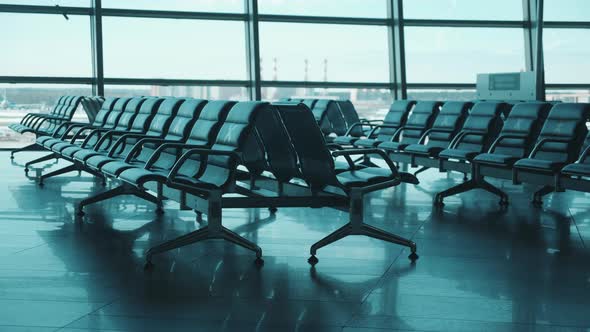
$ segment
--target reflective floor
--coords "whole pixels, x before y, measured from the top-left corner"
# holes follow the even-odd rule
[[[167,203],[165,215],[157,218],[152,205],[127,196],[89,207],[86,216],[77,220],[72,204],[103,187],[89,176],[73,173],[48,180],[42,189],[24,174],[21,164],[40,153],[20,153],[11,166],[7,153],[2,151],[0,199],[0,331],[384,331],[590,331],[590,196],[580,193],[564,193],[546,197],[544,209],[533,209],[522,187],[501,184],[510,194],[512,205],[502,211],[493,196],[477,191],[446,199],[446,205],[440,212],[432,208],[432,194],[462,180],[462,176],[440,174],[435,169],[422,174],[420,186],[402,186],[376,193],[366,200],[367,222],[417,241],[420,258],[414,266],[407,260],[408,249],[362,237],[350,237],[320,250],[315,271],[306,262],[311,244],[346,223],[348,214],[330,209],[280,209],[274,218],[265,210],[224,210],[224,225],[261,245],[266,265],[260,270],[253,265],[253,253],[223,242],[208,241],[155,257],[155,270],[143,272],[144,250],[162,241],[201,227],[190,210],[179,212],[175,203]],[[60,166],[51,163],[43,172]]]

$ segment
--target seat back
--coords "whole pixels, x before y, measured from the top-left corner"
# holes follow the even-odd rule
[[[542,102],[528,102],[526,103],[519,103],[514,106],[505,120],[500,136],[505,135],[515,135],[524,137],[522,138],[509,138],[500,140],[496,145],[493,152],[523,158],[530,152],[534,141],[538,135],[543,124],[549,112],[551,104]]]
[[[411,100],[398,100],[393,102],[390,108],[383,121],[383,125],[392,126],[395,128],[382,128],[378,129],[377,140],[384,141],[389,141],[399,127],[403,126],[406,122],[409,114],[416,102]]]
[[[66,103],[66,100],[69,100],[69,96],[63,96],[59,97],[49,114],[53,116],[59,116],[60,113],[63,107],[65,107],[65,105],[70,104],[68,103],[70,102]]]
[[[68,106],[71,100],[71,96],[61,96],[48,114],[52,116],[61,117],[65,108]]]
[[[344,121],[340,114],[334,101],[326,99],[321,99],[316,101],[312,109],[311,109],[314,116],[322,131],[325,135],[329,135],[330,133],[334,132],[333,128],[334,126],[341,127],[345,127]]]
[[[459,135],[468,132],[478,133],[478,135],[471,135],[465,136],[455,148],[462,150],[477,152],[481,152],[486,151],[491,143],[498,135],[502,127],[502,114],[504,114],[509,106],[508,104],[501,102],[479,102],[474,105],[469,114]]]
[[[114,129],[117,130],[130,130],[132,124],[142,105],[148,98],[136,97],[130,99],[119,118],[117,123]]]
[[[156,128],[152,128],[152,121],[160,110],[160,106],[164,100],[163,98],[146,98],[144,102],[141,105],[131,124],[130,131],[135,132],[139,132],[158,136],[162,134],[162,131],[149,133],[148,131],[154,129],[154,130],[159,127],[157,125]]]
[[[427,129],[431,128],[434,121],[439,113],[442,102],[436,101],[421,101],[416,103],[411,114],[409,116],[404,127],[400,141],[405,144],[413,144],[419,142],[421,137]]]
[[[590,104],[582,103],[561,103],[553,106],[550,111],[539,135],[536,143],[538,143],[545,139],[554,139],[563,140],[567,142],[551,142],[543,145],[534,156],[535,159],[549,160],[554,162],[565,163],[570,163],[576,160],[585,137],[588,132],[586,122],[590,115]]]
[[[104,100],[92,123],[93,126],[102,126],[105,122],[109,114],[113,109],[114,106],[118,99],[119,98],[115,98],[109,97]]]
[[[425,145],[432,147],[446,148],[462,127],[469,112],[469,109],[474,105],[470,102],[456,102],[452,101],[444,103],[431,128],[434,130],[442,130],[446,132],[433,132],[428,135],[428,139]]]
[[[202,99],[186,99],[181,104],[175,116],[173,117],[168,129],[165,139],[170,140],[175,140],[179,141],[187,139],[190,131],[201,112],[207,101]]]
[[[78,96],[72,96],[69,103],[66,107],[62,108],[62,112],[61,117],[65,119],[70,120],[72,119],[75,112],[78,108],[83,98],[84,97]]]
[[[345,121],[347,130],[351,128],[355,123],[360,123],[360,119],[358,114],[353,104],[348,100],[344,101],[337,101],[337,105]],[[351,136],[356,137],[363,137],[364,133],[361,126],[355,126],[350,133]]]
[[[172,121],[176,115],[180,106],[184,100],[184,99],[172,97],[168,97],[163,99],[160,104],[152,118],[147,131],[147,135],[152,136],[164,136],[167,132]],[[145,102],[141,107],[145,106]]]
[[[203,108],[198,118],[194,124],[187,140],[187,144],[198,145],[210,145],[213,143],[222,124],[225,120],[230,110],[237,103],[232,101],[209,101]]]
[[[264,170],[272,172],[277,180],[283,182],[287,182],[292,178],[301,176],[297,164],[297,157],[293,150],[288,136],[285,130],[279,114],[281,109],[286,108],[293,108],[297,110],[305,109],[305,106],[301,107],[300,105],[287,102],[273,104],[275,111],[271,112],[264,112],[264,114],[258,116],[256,123],[256,131],[260,138],[260,144],[265,156]]]
[[[211,150],[232,151],[240,153],[243,151],[254,128],[256,118],[260,112],[273,112],[269,102],[249,101],[236,103],[231,109],[219,131]],[[204,169],[198,178],[199,181],[219,187],[223,187],[228,184],[233,180],[231,176],[236,166],[234,161],[229,156],[220,156],[213,155],[206,158],[206,162],[203,163]],[[242,154],[242,159],[247,160],[251,158]]]
[[[109,129],[115,128],[119,120],[131,98],[118,98],[115,102],[105,121],[104,122],[103,127]]]
[[[304,99],[303,98],[302,103],[306,105],[310,110],[314,108],[315,105],[318,100],[319,99]]]
[[[337,184],[336,177],[334,170],[334,161],[330,152],[326,146],[325,138],[315,119],[313,113],[304,107],[298,106],[289,107],[282,107],[278,109],[281,120],[288,135],[292,147],[296,154],[299,167],[298,171],[310,187],[314,191],[318,191],[330,184]]]

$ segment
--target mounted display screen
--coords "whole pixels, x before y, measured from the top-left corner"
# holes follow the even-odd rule
[[[489,90],[494,91],[520,90],[520,73],[505,73],[501,74],[489,74]]]

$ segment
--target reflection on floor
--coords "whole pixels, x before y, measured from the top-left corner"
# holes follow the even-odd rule
[[[416,240],[421,258],[413,267],[406,258],[408,251],[397,246],[361,237],[351,237],[318,251],[320,262],[313,271],[306,262],[310,244],[344,224],[347,214],[329,209],[280,209],[273,219],[266,210],[226,210],[225,226],[261,244],[266,265],[259,271],[252,263],[253,254],[229,244],[209,241],[156,257],[155,270],[148,274],[142,270],[144,249],[200,226],[191,211],[179,212],[175,203],[167,203],[165,215],[156,218],[152,205],[125,196],[89,208],[83,220],[76,220],[72,203],[102,188],[99,181],[76,173],[48,180],[42,189],[25,176],[18,164],[40,154],[21,153],[11,166],[7,153],[2,152],[0,210],[0,331],[73,331],[96,330],[121,331],[388,331],[586,331],[590,324],[590,215],[588,194],[568,193],[549,196],[543,209],[533,209],[521,187],[504,184],[513,199],[510,207],[502,212],[494,197],[478,191],[447,199],[443,211],[432,210],[432,194],[461,180],[461,176],[447,176],[432,170],[423,174],[421,186],[403,186],[375,194],[366,201],[370,223]]]

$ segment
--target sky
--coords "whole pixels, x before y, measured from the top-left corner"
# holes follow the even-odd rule
[[[245,29],[243,22],[181,20],[105,17],[103,21],[105,73],[107,77],[214,79],[246,79]],[[387,82],[389,78],[388,39],[387,28],[374,26],[351,26],[260,22],[262,78],[266,80],[304,80],[307,59],[307,80]],[[411,83],[474,82],[476,73],[518,71],[525,69],[523,35],[522,29],[407,27],[405,32],[407,77]],[[0,58],[0,76],[64,76],[83,77],[92,76],[89,17],[71,15],[68,21],[59,15],[0,14],[1,47]],[[545,29],[544,38],[547,83],[588,83],[590,75],[590,43],[582,42],[590,40],[590,30],[574,29]],[[522,20],[522,0],[405,0],[404,17],[411,19],[483,19]],[[260,14],[280,14],[367,17],[385,18],[386,14],[386,0],[259,0]],[[103,7],[231,12],[243,12],[243,0],[103,0]],[[590,0],[545,0],[545,20],[590,20]],[[0,3],[75,6],[88,6],[89,0],[0,0]]]

